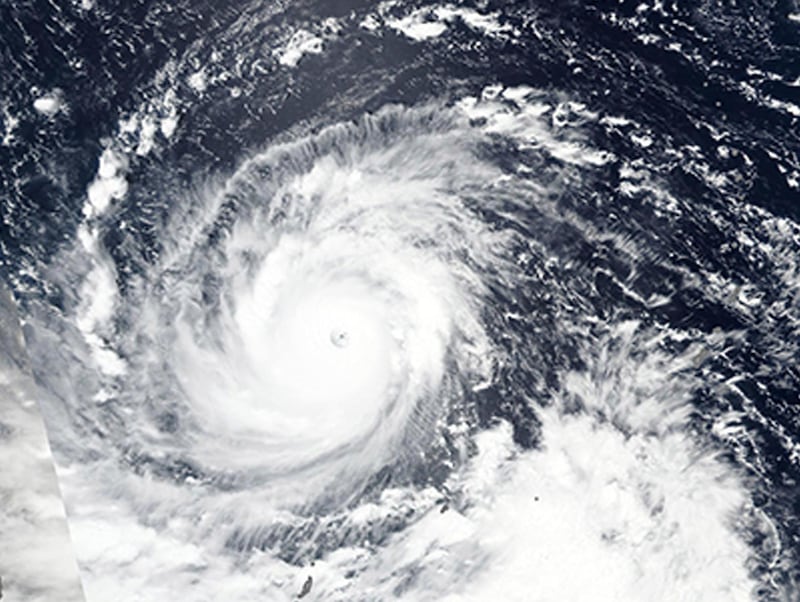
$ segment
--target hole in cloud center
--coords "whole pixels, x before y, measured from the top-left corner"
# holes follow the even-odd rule
[[[349,333],[345,330],[340,328],[334,328],[330,334],[330,339],[333,345],[339,348],[343,348],[347,347],[350,341],[350,337]]]

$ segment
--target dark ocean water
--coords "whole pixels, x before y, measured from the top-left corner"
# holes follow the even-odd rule
[[[416,195],[391,178],[393,165],[408,186],[427,178],[459,198],[469,217],[429,215],[404,238],[453,266],[457,282],[483,281],[476,315],[492,351],[492,376],[479,378],[452,341],[480,339],[470,327],[450,341],[440,405],[420,403],[393,459],[371,467],[356,489],[307,500],[294,518],[241,518],[223,503],[192,494],[202,516],[218,514],[225,554],[269,553],[290,566],[306,566],[365,538],[344,511],[387,490],[452,492],[451,476],[474,457],[478,434],[507,423],[519,454],[547,448],[546,407],[612,424],[626,441],[665,439],[678,430],[697,446],[696,461],[711,456],[740,480],[746,501],[738,531],[750,552],[745,571],[753,581],[752,600],[797,600],[800,569],[800,9],[796,2],[482,2],[453,5],[406,2],[96,2],[87,4],[27,2],[0,5],[0,193],[2,268],[18,302],[34,373],[46,398],[42,407],[57,465],[91,467],[98,458],[112,459],[115,472],[182,489],[192,483],[241,496],[295,470],[294,464],[239,465],[196,452],[196,441],[217,436],[195,416],[186,365],[172,362],[184,344],[168,327],[187,318],[199,347],[226,350],[226,306],[241,304],[231,273],[263,264],[274,248],[256,242],[237,264],[228,243],[249,223],[261,232],[301,232],[314,220],[301,211],[306,188],[282,189],[295,176],[326,169],[325,157],[387,177],[386,191]],[[142,485],[110,483],[108,474],[88,468],[82,485],[62,484],[68,511],[84,520],[100,491],[134,498]],[[613,397],[655,400],[671,415],[642,419],[622,401],[598,407],[572,384],[577,373]],[[370,524],[369,538],[376,549],[416,524],[417,502]],[[149,491],[130,513],[159,533],[174,498]],[[443,599],[440,582],[404,576],[391,590],[397,599]],[[354,583],[318,599],[394,599],[374,584]],[[87,592],[107,592],[91,566],[92,547],[79,537],[76,546]],[[391,281],[388,264],[368,280],[403,296],[408,280]],[[116,297],[109,312],[90,309],[92,293],[113,286]],[[92,345],[112,352],[127,368],[104,370]],[[466,443],[432,434],[466,423]],[[310,207],[325,206],[325,185],[311,184]],[[467,97],[487,108],[452,117]],[[111,282],[91,279],[96,265],[111,266]],[[465,492],[451,495],[466,514],[474,504]],[[149,570],[109,561],[120,574]],[[224,578],[252,570],[242,559]],[[442,137],[431,146],[413,146],[424,136]],[[448,144],[471,149],[447,159]],[[701,591],[700,600],[719,600],[717,590]],[[397,214],[394,229],[403,234],[406,214]],[[497,181],[482,188],[482,169]],[[341,230],[362,232],[356,220]]]

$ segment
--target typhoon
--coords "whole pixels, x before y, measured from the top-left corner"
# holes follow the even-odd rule
[[[476,161],[469,151],[477,144],[446,115],[390,109],[357,124],[334,126],[308,139],[271,148],[252,159],[220,186],[194,195],[167,228],[172,236],[157,268],[135,283],[140,302],[125,309],[127,326],[119,343],[119,358],[132,358],[108,387],[120,390],[111,406],[133,412],[124,428],[127,441],[167,450],[202,472],[201,480],[213,487],[262,487],[270,499],[314,504],[317,499],[355,496],[382,467],[396,463],[399,477],[427,449],[437,422],[463,405],[464,391],[490,374],[489,339],[480,322],[481,302],[488,286],[482,276],[496,261],[505,242],[467,209],[466,195],[489,195],[501,173]],[[156,388],[165,393],[156,400],[146,394]],[[451,149],[445,154],[436,150],[442,143]]]
[[[35,491],[25,489],[19,472],[2,476],[0,494],[13,502],[0,531],[18,549],[38,524],[55,524],[61,562],[41,578],[0,552],[5,587],[34,601],[69,591],[69,601],[260,600],[519,602],[790,602],[798,597],[800,518],[795,500],[800,469],[800,426],[795,401],[800,387],[800,226],[789,199],[799,180],[786,121],[800,110],[780,95],[778,65],[746,70],[773,83],[757,89],[732,67],[720,87],[741,95],[708,108],[716,87],[692,88],[699,73],[734,60],[710,8],[638,7],[458,4],[262,3],[176,11],[157,2],[138,21],[89,2],[69,10],[67,33],[100,26],[100,46],[143,48],[126,59],[138,72],[98,70],[95,81],[27,88],[30,115],[15,118],[3,103],[4,149],[16,175],[48,152],[28,140],[19,119],[33,119],[59,143],[43,177],[14,184],[17,196],[38,199],[39,214],[11,195],[3,210],[6,292],[0,317],[10,334],[2,365],[8,408],[0,419],[0,444],[40,472]],[[68,40],[76,71],[109,61]],[[755,131],[736,117],[743,97],[770,126]],[[693,27],[673,31],[665,24],[693,19]],[[35,438],[37,465],[25,459]],[[27,27],[23,10],[12,27]]]

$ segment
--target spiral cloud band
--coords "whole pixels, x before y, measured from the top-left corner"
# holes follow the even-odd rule
[[[167,449],[202,472],[207,483],[225,485],[263,483],[266,494],[293,503],[309,503],[325,489],[326,497],[352,494],[383,466],[423,452],[438,420],[457,407],[464,391],[491,376],[490,343],[479,316],[490,262],[495,267],[503,242],[464,204],[469,195],[488,195],[501,172],[475,159],[475,135],[458,124],[456,112],[388,110],[355,124],[332,127],[307,140],[274,147],[250,160],[225,185],[205,194],[200,211],[191,205],[175,219],[175,235],[155,272],[135,284],[140,304],[123,309],[134,328],[120,340],[116,352],[128,362],[123,374],[114,374],[109,389],[120,390],[120,409],[136,417],[125,441],[135,448],[138,438],[154,449]],[[164,398],[140,398],[140,390],[162,389],[175,409],[165,417]]]
[[[644,247],[634,238],[595,230],[581,215],[594,199],[570,199],[565,182],[592,183],[612,156],[587,146],[581,130],[598,118],[584,107],[528,88],[488,88],[478,97],[410,109],[391,106],[353,121],[297,133],[256,153],[231,175],[183,189],[165,187],[165,219],[152,221],[152,246],[123,231],[123,218],[88,209],[78,245],[59,259],[71,268],[62,285],[73,292],[60,337],[73,343],[76,357],[65,357],[42,337],[36,352],[76,371],[63,402],[46,400],[47,420],[61,425],[54,443],[78,555],[90,596],[110,600],[140,590],[151,600],[189,590],[199,599],[291,599],[312,572],[315,594],[329,600],[487,600],[498,590],[511,599],[527,599],[526,555],[534,554],[543,574],[586,573],[591,579],[569,581],[570,600],[598,591],[609,599],[671,599],[659,587],[668,580],[688,600],[702,591],[745,601],[752,586],[743,534],[765,533],[767,521],[747,505],[741,477],[689,435],[695,359],[721,342],[625,320],[595,318],[596,281],[589,268],[586,248],[605,248],[633,275]],[[557,600],[564,581],[540,577],[541,600]],[[123,232],[115,256],[101,242],[112,222]],[[37,328],[43,333],[62,319],[42,311]],[[745,510],[742,525],[730,525],[731,514]],[[451,576],[465,571],[465,581],[454,589]],[[118,249],[145,248],[145,259]],[[656,305],[659,294],[636,300]],[[718,557],[714,570],[696,571]],[[543,393],[561,381],[560,394]]]
[[[179,313],[175,371],[186,394],[186,402],[205,435],[191,451],[202,463],[221,462],[236,468],[264,468],[279,475],[301,469],[357,477],[377,468],[393,456],[409,420],[433,419],[443,409],[428,407],[438,402],[444,379],[463,377],[478,346],[487,344],[476,315],[481,283],[474,269],[454,266],[458,253],[467,251],[466,228],[474,228],[469,234],[487,237],[474,220],[461,223],[465,211],[456,195],[442,187],[432,141],[401,140],[377,158],[370,148],[350,147],[353,131],[337,129],[322,135],[332,147],[322,151],[311,169],[295,167],[265,183],[263,174],[308,152],[305,146],[275,150],[257,159],[241,173],[227,197],[243,204],[253,203],[247,224],[233,224],[221,249],[219,298],[213,317],[197,310],[191,290]],[[259,204],[264,187],[274,187]]]
[[[800,405],[800,189],[797,12],[788,2],[639,2],[333,1],[82,0],[69,2],[4,2],[0,12],[0,599],[71,602],[792,602],[800,600]]]

